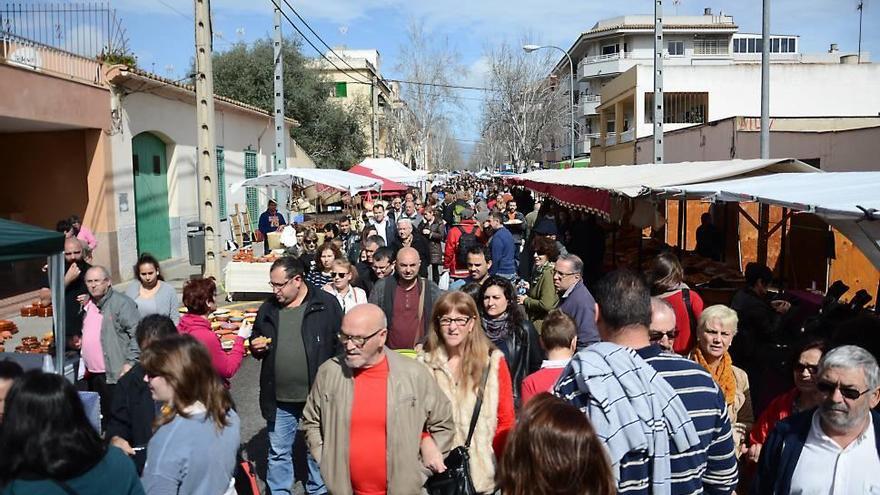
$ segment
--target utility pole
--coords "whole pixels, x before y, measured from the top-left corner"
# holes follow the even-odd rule
[[[762,39],[762,56],[761,79],[761,118],[760,141],[760,158],[765,159],[769,159],[770,155],[769,147],[770,133],[769,108],[769,92],[770,36],[770,0],[763,0]]]
[[[663,58],[664,54],[663,37],[663,10],[662,0],[655,0],[654,21],[654,78],[653,121],[654,163],[659,164],[664,162],[663,132],[664,108],[663,77]]]
[[[859,5],[858,3],[857,9],[859,12],[859,23],[858,46],[858,63],[861,64],[861,58],[862,48],[861,50],[862,42],[862,24],[864,5],[864,0],[859,0]],[[880,308],[880,306],[877,307]]]
[[[198,149],[197,164],[199,187],[199,220],[205,224],[205,262],[202,272],[204,277],[219,277],[219,221],[217,203],[216,147],[215,143],[212,56],[212,36],[210,10],[210,0],[194,0],[195,4],[196,89]]]
[[[376,75],[373,74],[371,86],[372,112],[371,126],[372,148],[372,158],[378,158],[378,134],[379,130],[378,121],[378,106],[379,92],[378,79]]]
[[[283,60],[283,44],[281,12],[277,7],[274,11],[273,49],[274,55],[274,119],[275,133],[274,170],[281,170],[286,168],[287,147],[287,138],[285,128]],[[286,210],[286,214],[290,217],[289,198],[291,192],[288,187],[281,199]]]

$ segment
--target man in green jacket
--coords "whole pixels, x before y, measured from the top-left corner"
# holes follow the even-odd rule
[[[385,492],[391,495],[408,495],[421,493],[425,482],[431,473],[445,470],[442,456],[421,452],[422,436],[431,436],[443,456],[451,450],[454,433],[454,422],[450,403],[427,369],[415,360],[402,356],[384,346],[388,331],[386,318],[378,305],[364,304],[355,307],[345,315],[338,337],[344,348],[344,353],[325,362],[319,369],[304,410],[301,426],[311,453],[320,465],[321,473],[329,492],[338,495],[368,492]]]

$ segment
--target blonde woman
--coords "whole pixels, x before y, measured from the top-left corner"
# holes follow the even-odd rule
[[[480,493],[491,493],[495,491],[495,474],[497,462],[501,457],[507,436],[515,422],[511,378],[502,352],[495,348],[484,333],[476,303],[469,295],[459,291],[445,293],[434,305],[431,331],[419,359],[425,363],[452,404],[455,427],[455,445],[465,445],[478,394],[486,368],[488,372],[481,408],[469,449],[471,474],[475,490]],[[429,463],[440,454],[429,437],[423,440],[422,450],[424,462]]]
[[[754,422],[748,377],[745,371],[733,365],[730,355],[728,351],[737,330],[738,317],[735,311],[724,305],[714,305],[704,309],[699,319],[697,330],[697,345],[690,357],[711,373],[724,395],[733,431],[735,450],[737,456],[741,455],[748,434]]]
[[[344,313],[347,313],[354,307],[368,302],[367,295],[363,289],[351,285],[355,272],[351,263],[346,259],[337,259],[332,262],[332,269],[330,273],[332,277],[331,281],[323,286],[323,290],[335,296],[337,300],[342,308]]]

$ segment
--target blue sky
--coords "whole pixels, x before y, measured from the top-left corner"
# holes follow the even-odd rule
[[[579,34],[593,26],[600,19],[625,14],[650,14],[654,4],[649,0],[590,0],[566,1],[477,0],[288,0],[330,46],[342,45],[354,49],[376,48],[381,52],[383,77],[399,77],[395,68],[401,42],[405,39],[406,26],[414,20],[423,21],[431,37],[448,39],[450,44],[460,55],[460,63],[471,71],[460,83],[485,86],[483,53],[487,47],[504,41],[517,42],[527,35],[537,43],[569,47]],[[143,68],[174,79],[184,77],[193,53],[192,0],[111,0],[128,32],[131,46]],[[801,35],[801,52],[809,53],[827,50],[830,43],[837,42],[843,52],[856,52],[858,33],[857,0],[773,0],[771,27],[773,33]],[[222,51],[237,40],[248,42],[270,35],[272,27],[272,4],[270,0],[212,0],[216,50]],[[667,15],[699,15],[707,7],[733,15],[742,32],[761,32],[761,2],[757,0],[665,0]],[[479,110],[480,92],[460,91],[465,110],[456,116],[456,136],[464,140],[476,139]],[[873,53],[873,59],[880,59],[880,0],[865,0],[863,50]],[[316,56],[310,47],[304,46],[305,55]],[[291,36],[293,29],[286,25],[285,34]]]

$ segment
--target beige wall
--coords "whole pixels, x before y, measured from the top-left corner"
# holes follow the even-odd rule
[[[17,118],[85,128],[107,129],[109,125],[110,111],[110,99],[108,90],[48,76],[29,70],[16,68],[0,64],[0,95],[5,95],[0,101],[0,116]]]

